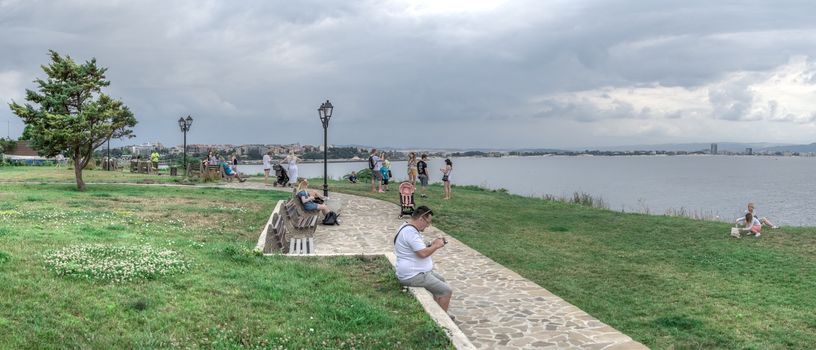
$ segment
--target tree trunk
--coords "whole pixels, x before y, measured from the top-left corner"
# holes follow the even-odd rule
[[[75,164],[74,168],[75,172],[75,176],[78,190],[81,191],[85,191],[85,184],[82,178],[82,169],[81,164],[79,164],[75,159]]]

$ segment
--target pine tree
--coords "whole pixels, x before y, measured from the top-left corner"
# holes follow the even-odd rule
[[[137,122],[132,112],[122,102],[102,93],[102,88],[111,85],[105,78],[106,68],[98,67],[95,58],[78,65],[68,56],[63,57],[53,50],[49,50],[50,64],[42,67],[48,78],[34,80],[38,91],[26,90],[26,100],[32,104],[21,105],[13,101],[9,105],[12,111],[24,121],[32,146],[41,156],[52,157],[63,152],[73,159],[77,186],[80,191],[85,191],[85,184],[82,178],[82,171],[92,159],[93,152],[108,140],[134,137],[132,130]]]

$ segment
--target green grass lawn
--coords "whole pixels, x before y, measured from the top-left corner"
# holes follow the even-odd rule
[[[816,229],[810,227],[767,230],[761,239],[728,237],[729,224],[670,217],[628,214],[518,196],[471,187],[454,187],[452,201],[442,201],[442,187],[434,184],[429,190],[430,199],[415,198],[419,205],[429,205],[437,213],[434,223],[442,230],[652,348],[753,349],[811,348],[816,342]],[[149,282],[126,289],[135,296],[155,283],[171,290],[179,280],[193,279],[212,284],[210,272],[236,273],[236,266],[260,275],[323,267],[336,275],[351,274],[370,263],[351,259],[302,261],[281,259],[261,260],[243,254],[265,219],[259,212],[254,228],[239,229],[241,224],[228,220],[217,235],[208,227],[173,229],[172,216],[188,214],[185,225],[196,225],[209,219],[204,213],[230,216],[232,208],[263,202],[267,214],[273,203],[267,199],[286,193],[195,189],[118,188],[116,192],[89,185],[89,193],[76,193],[71,187],[0,185],[0,274],[3,306],[0,310],[0,333],[17,320],[7,314],[8,295],[16,295],[42,280],[78,293],[85,288],[117,288],[109,286],[73,281],[55,277],[45,270],[35,248],[19,248],[48,243],[58,247],[47,223],[55,213],[27,219],[26,236],[9,228],[6,213],[23,206],[45,206],[59,198],[61,208],[92,213],[143,208],[145,204],[127,202],[145,200],[161,193],[173,193],[190,203],[144,214],[166,222],[154,231],[174,238],[160,239],[138,228],[153,221],[108,224],[99,229],[99,225],[75,224],[70,235],[60,228],[62,244],[115,239],[104,234],[112,230],[117,237],[132,234],[125,242],[140,242],[150,236],[150,242],[183,241],[173,247],[195,258],[193,272]],[[28,176],[41,178],[43,182],[72,181],[72,173],[51,168],[0,168],[0,181],[22,181]],[[187,334],[187,339],[220,332],[212,323],[198,322],[204,331],[166,331],[162,323],[130,326],[169,342],[168,334]],[[398,203],[396,185],[386,194],[369,193],[370,185],[332,181],[331,190],[367,196]],[[155,309],[158,303],[128,295],[108,304],[138,316]],[[135,182],[146,176],[125,174],[113,180],[107,172],[90,172],[101,181]],[[231,203],[221,207],[195,203],[201,198],[219,197]],[[43,300],[15,306],[15,313],[26,313],[28,308],[52,306]],[[429,336],[436,333],[424,317],[415,331]],[[21,275],[13,288],[6,287],[10,274]],[[159,301],[178,294],[160,289]],[[287,329],[288,333],[305,330],[276,325],[269,329]],[[388,269],[381,278],[395,284]],[[148,307],[138,314],[129,309],[141,305]],[[48,293],[36,289],[35,295],[47,299]],[[332,339],[347,339],[348,334],[369,334],[355,331]],[[321,284],[303,286],[306,294]],[[66,316],[71,326],[83,323]],[[316,344],[291,343],[311,349]],[[305,304],[313,304],[313,298],[303,298]],[[21,261],[28,270],[19,273]],[[104,304],[84,301],[98,308]],[[16,200],[11,203],[5,199],[13,195]],[[350,289],[365,290],[357,284]],[[246,207],[247,214],[256,210]]]
[[[345,348],[450,348],[449,341],[410,294],[402,292],[389,263],[383,258],[338,257],[306,259],[256,256],[251,250],[276,201],[288,193],[214,188],[89,185],[87,192],[77,192],[74,185],[0,183],[0,348],[159,348],[178,347],[231,349],[250,348],[328,349]],[[83,244],[100,244],[106,247],[152,247],[175,252],[186,264],[187,271],[122,282],[71,274],[64,276],[49,268],[46,261],[54,251]],[[32,180],[24,175],[28,169],[35,181],[52,182],[71,181],[70,171],[47,168],[20,168],[0,168],[0,181]],[[88,172],[86,181],[138,181],[138,177],[122,177],[103,172]],[[81,264],[67,264],[68,270],[82,268]]]
[[[52,166],[17,166],[11,167],[7,166],[5,167],[0,167],[0,182],[44,182],[49,183],[58,182],[75,183],[74,170],[66,167],[57,168]],[[113,183],[126,182],[133,183],[145,181],[159,183],[173,183],[181,181],[181,177],[173,177],[166,175],[152,175],[133,173],[126,171],[117,171],[85,170],[83,173],[83,180],[87,183]]]
[[[436,226],[492,259],[517,272],[646,345],[655,349],[688,348],[711,349],[780,349],[789,348],[812,349],[816,341],[816,229],[787,227],[766,231],[761,239],[751,237],[736,239],[729,237],[729,224],[672,217],[629,214],[519,196],[471,187],[454,187],[452,200],[444,202],[440,184],[429,188],[429,200],[415,196],[418,205],[427,205],[434,209]],[[331,185],[332,190],[399,202],[395,185],[389,194],[370,193],[370,183],[353,184],[334,181]]]

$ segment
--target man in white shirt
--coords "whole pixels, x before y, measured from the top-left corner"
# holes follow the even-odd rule
[[[432,271],[433,267],[432,254],[447,243],[444,238],[438,237],[428,244],[424,242],[421,232],[431,225],[433,213],[427,206],[420,206],[413,213],[408,221],[400,227],[394,240],[396,260],[396,275],[401,284],[412,287],[423,287],[431,293],[437,303],[443,310],[447,311],[453,291],[447,284],[442,276]]]

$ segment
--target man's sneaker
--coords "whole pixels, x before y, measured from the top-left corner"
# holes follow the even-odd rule
[[[759,238],[761,235],[761,233],[757,232],[755,236],[755,238]]]

